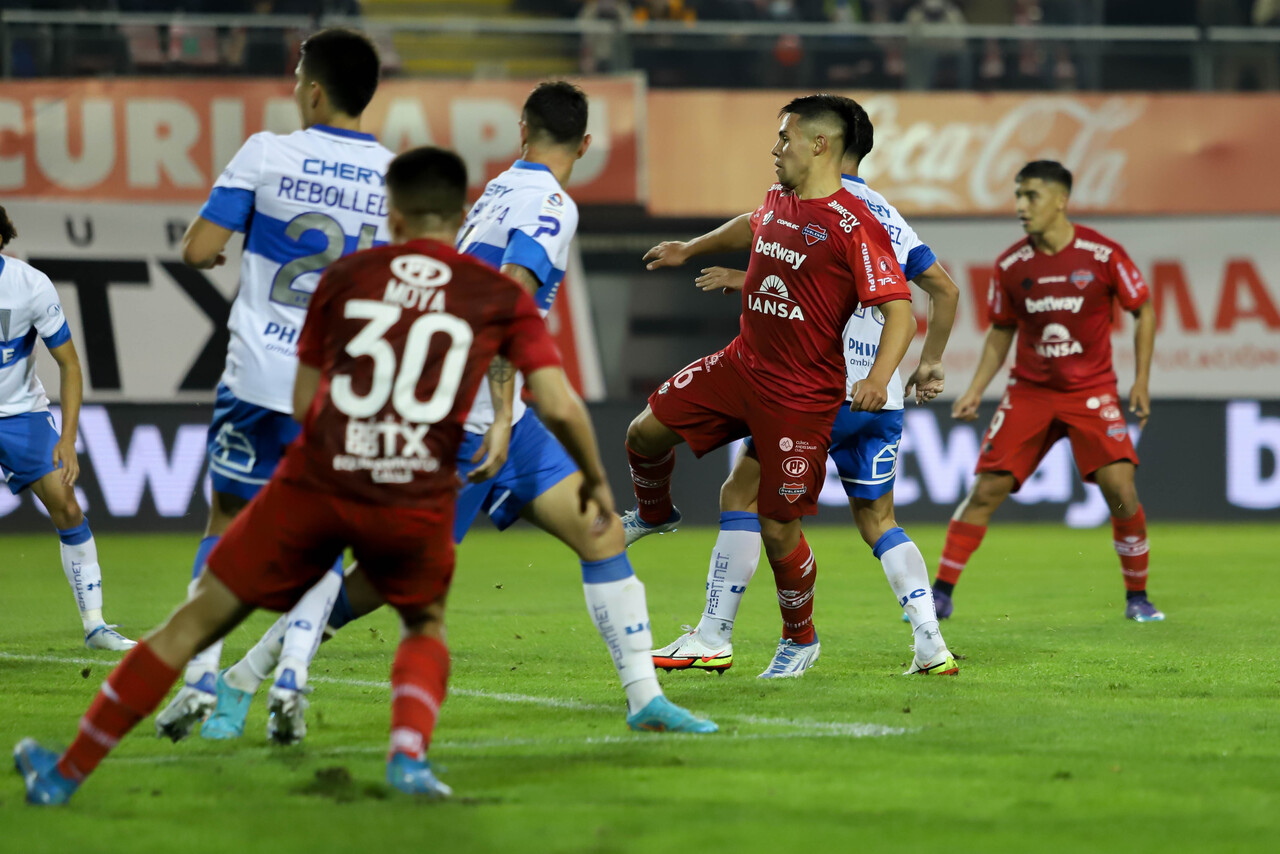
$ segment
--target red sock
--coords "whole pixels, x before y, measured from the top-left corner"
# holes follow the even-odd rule
[[[954,585],[958,580],[972,554],[980,545],[986,531],[986,526],[970,524],[953,519],[949,524],[936,579]]]
[[[77,736],[58,762],[58,770],[69,779],[80,781],[93,772],[108,752],[114,748],[121,738],[158,706],[180,675],[180,670],[169,667],[154,654],[144,640],[128,653],[108,676],[88,710],[81,719]]]
[[[1124,519],[1111,516],[1115,549],[1120,558],[1126,590],[1131,591],[1144,591],[1147,585],[1149,557],[1149,545],[1147,537],[1145,514],[1141,506],[1132,517]]]
[[[814,590],[816,581],[816,563],[812,552],[802,534],[799,545],[787,556],[779,560],[769,559],[773,571],[783,623],[783,638],[788,638],[799,644],[809,644],[817,639],[812,619]]]
[[[670,493],[670,481],[675,463],[675,452],[673,448],[658,458],[647,457],[634,452],[628,445],[627,450],[640,519],[651,526],[666,523],[671,516],[673,508]]]
[[[392,694],[390,756],[400,752],[418,760],[424,759],[441,706],[445,698],[450,665],[449,651],[443,642],[434,638],[422,636],[411,636],[401,641],[397,650],[391,673]]]

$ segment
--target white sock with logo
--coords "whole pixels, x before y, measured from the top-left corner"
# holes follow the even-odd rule
[[[86,520],[76,527],[65,531],[59,529],[61,561],[65,576],[72,589],[82,621],[83,628],[86,634],[103,624],[102,609],[103,605],[102,582],[95,541],[90,531]]]
[[[728,511],[720,513],[720,529],[711,557],[706,588],[706,607],[696,629],[698,636],[709,648],[721,648],[731,643],[733,626],[743,595],[758,566],[762,544],[758,514],[741,511]]]
[[[652,658],[652,640],[644,586],[634,574],[624,551],[615,557],[597,561],[581,561],[584,592],[589,613],[608,649],[627,696],[629,713],[637,712],[663,693],[658,684]]]
[[[309,665],[315,655],[323,636],[329,618],[343,582],[341,561],[301,598],[287,616],[287,623],[279,659],[291,659]],[[305,674],[297,674],[305,680]]]
[[[272,625],[262,637],[240,661],[228,668],[223,677],[229,687],[252,694],[273,672],[280,658],[286,631],[289,624],[290,614],[284,614]]]
[[[881,561],[888,581],[898,602],[910,620],[914,636],[916,661],[923,663],[931,662],[947,649],[940,631],[925,561],[919,549],[899,526],[885,533],[873,547],[873,554]]]

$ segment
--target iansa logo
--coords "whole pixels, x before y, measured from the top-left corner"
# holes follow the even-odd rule
[[[1077,341],[1073,340],[1067,327],[1061,324],[1052,323],[1043,328],[1041,340],[1035,346],[1036,352],[1041,356],[1047,358],[1054,358],[1083,353],[1082,345]]]
[[[770,275],[765,278],[755,293],[748,295],[748,306],[751,310],[764,314],[802,321],[805,319],[802,309],[791,297],[785,283],[778,276]]]

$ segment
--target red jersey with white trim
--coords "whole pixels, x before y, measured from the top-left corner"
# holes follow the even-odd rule
[[[463,421],[494,355],[504,355],[525,375],[544,367],[560,365],[559,355],[532,298],[514,281],[443,243],[425,239],[353,253],[328,266],[311,301],[299,344],[299,362],[322,371],[318,392],[304,420],[302,435],[290,446],[278,472],[282,478],[302,486],[371,503],[404,507],[434,506],[453,501],[456,492],[455,459],[463,433]]]
[[[804,200],[777,183],[751,218],[753,244],[744,287],[740,335],[725,349],[731,363],[753,382],[763,400],[799,411],[830,412],[845,400],[844,326],[859,306],[868,307],[911,296],[888,234],[863,201],[843,188],[825,198]]]
[[[1020,241],[999,257],[988,297],[989,318],[994,325],[1017,326],[1018,333],[1012,377],[1060,391],[1074,391],[1117,382],[1112,360],[1111,335],[1114,298],[1126,311],[1134,311],[1147,301],[1150,292],[1140,272],[1121,246],[1093,229],[1075,224],[1073,241],[1057,254],[1049,255],[1035,249],[1029,238]]]

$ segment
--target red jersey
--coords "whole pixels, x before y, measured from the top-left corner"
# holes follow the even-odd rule
[[[872,306],[911,296],[887,233],[863,202],[843,188],[822,199],[803,200],[779,184],[774,184],[752,218],[753,244],[744,287],[740,335],[725,349],[731,363],[755,385],[762,400],[796,410],[830,412],[845,399],[845,370],[842,337],[848,318],[861,306]]]
[[[445,244],[425,239],[353,253],[331,264],[318,283],[299,342],[299,362],[322,371],[318,392],[304,420],[302,434],[288,449],[279,471],[281,478],[304,487],[375,504],[422,508],[453,500],[457,487],[455,460],[467,412],[493,357],[501,353],[525,373],[560,364],[558,353],[532,298],[514,281]]]
[[[1116,383],[1111,346],[1113,298],[1127,311],[1134,311],[1147,301],[1149,292],[1140,272],[1120,245],[1092,229],[1076,224],[1071,244],[1053,256],[1036,250],[1028,238],[1020,241],[999,257],[988,298],[989,318],[994,325],[1018,326],[1017,345],[1012,377],[1056,390],[1071,391]]]

